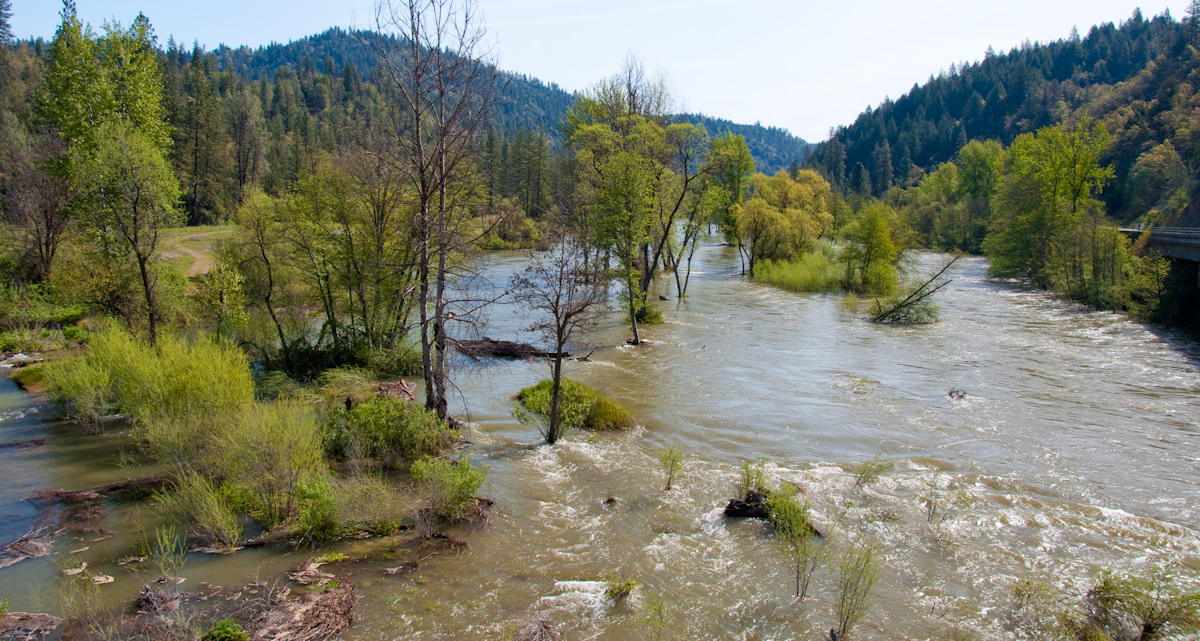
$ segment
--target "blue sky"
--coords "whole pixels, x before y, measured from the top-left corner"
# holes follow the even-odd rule
[[[576,91],[616,71],[629,51],[641,58],[649,69],[666,73],[682,108],[742,122],[784,127],[812,142],[825,138],[830,127],[851,122],[864,107],[901,94],[954,62],[979,60],[990,45],[1000,52],[1019,45],[1023,40],[1044,41],[1065,37],[1075,25],[1084,35],[1093,23],[1126,20],[1138,5],[1124,0],[1016,0],[980,2],[969,0],[844,0],[837,2],[766,0],[735,2],[725,0],[479,0],[502,67]],[[184,44],[197,40],[210,49],[219,44],[256,46],[274,41],[285,42],[335,26],[369,26],[373,0],[210,0],[198,3],[158,0],[76,0],[80,17],[97,27],[107,19],[127,24],[141,11],[147,14],[163,42],[171,35]],[[61,5],[56,0],[13,0],[15,34],[52,37]],[[1169,9],[1177,19],[1183,15],[1188,0],[1162,0],[1140,6],[1147,18]]]

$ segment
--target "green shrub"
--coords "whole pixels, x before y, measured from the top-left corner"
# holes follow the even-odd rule
[[[770,493],[767,485],[766,472],[766,459],[759,458],[754,460],[747,460],[743,462],[738,478],[735,482],[735,497],[741,500],[748,500],[752,493],[766,496]]]
[[[451,428],[433,412],[411,405],[402,399],[387,397],[374,397],[356,405],[350,410],[336,410],[327,420],[324,432],[326,452],[338,459],[355,456],[373,459],[385,465],[396,463],[399,459],[412,459],[444,453],[461,438],[459,432]]]
[[[659,451],[658,460],[664,471],[666,478],[666,483],[663,491],[671,491],[675,478],[682,469],[684,457],[680,448],[677,444],[673,444]]]
[[[629,411],[612,399],[573,379],[562,378],[559,415],[563,422],[563,433],[570,429],[579,428],[597,430],[630,429],[637,424]],[[548,422],[550,411],[553,382],[548,379],[521,390],[515,397],[519,404],[513,414],[524,423]]]
[[[90,433],[98,433],[102,430],[104,417],[112,413],[116,407],[116,391],[110,370],[88,353],[81,356],[47,363],[40,368],[50,397],[62,410],[67,417],[85,426]]]
[[[167,516],[189,522],[194,535],[204,544],[230,550],[237,546],[242,536],[241,522],[230,504],[230,498],[221,491],[215,483],[195,471],[187,470],[180,475],[173,490],[169,490],[156,493],[155,498],[161,512]]]
[[[410,473],[426,505],[418,512],[418,523],[426,536],[432,535],[434,527],[439,520],[454,522],[463,520],[478,510],[478,494],[488,475],[486,466],[475,467],[467,460],[453,461],[442,459],[424,459],[413,463]]]
[[[842,637],[847,636],[865,615],[870,605],[871,592],[879,577],[878,561],[879,551],[873,542],[856,541],[841,555],[836,565],[837,574],[834,608],[838,623],[837,630]]]
[[[1100,628],[1114,641],[1148,641],[1168,636],[1193,634],[1200,631],[1200,593],[1184,591],[1175,578],[1162,571],[1157,571],[1147,576],[1136,576],[1108,570],[1101,573],[1095,585],[1086,595],[1086,609],[1090,623]]]
[[[665,323],[663,315],[660,309],[652,305],[646,304],[639,308],[636,316],[639,324],[648,325],[656,325]]]
[[[243,352],[232,345],[202,337],[191,343],[165,334],[154,348],[116,327],[110,327],[93,335],[81,357],[59,360],[47,369],[46,378],[51,396],[66,408],[71,417],[96,428],[101,417],[115,410],[130,415],[135,423],[135,436],[158,459],[181,468],[210,464],[205,455],[220,432],[213,427],[227,424],[253,402],[254,387],[248,363]]]
[[[895,465],[893,461],[886,460],[881,453],[861,463],[854,468],[855,482],[855,488],[860,489],[869,484],[877,482],[882,476],[892,471]]]
[[[337,508],[337,520],[346,529],[365,531],[377,536],[387,536],[399,530],[405,514],[404,503],[398,493],[383,477],[371,474],[365,474],[340,481],[336,485],[338,503]]]
[[[81,343],[86,341],[89,335],[88,330],[84,327],[76,325],[62,327],[63,338],[70,342],[77,343]]]
[[[343,529],[338,520],[338,497],[334,487],[327,476],[315,476],[301,481],[296,488],[295,496],[298,507],[298,517],[295,524],[290,531],[292,538],[298,543],[310,545],[328,541],[340,535]]]
[[[232,619],[223,619],[216,622],[212,628],[201,636],[201,641],[249,641],[250,635],[238,624]]]
[[[375,350],[368,353],[366,360],[366,368],[378,377],[386,379],[395,379],[406,376],[416,376],[422,374],[423,370],[420,349],[410,344],[402,344],[386,350]]]

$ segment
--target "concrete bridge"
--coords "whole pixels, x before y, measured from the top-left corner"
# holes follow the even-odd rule
[[[1121,232],[1135,240],[1143,233],[1150,233],[1149,246],[1165,256],[1176,260],[1187,261],[1198,267],[1197,272],[1197,287],[1200,287],[1200,228],[1159,227],[1149,228],[1120,228]]]
[[[1136,240],[1143,233],[1150,233],[1149,245],[1160,253],[1167,257],[1195,262],[1200,262],[1200,228],[1157,227],[1149,228],[1120,228],[1121,232]]]

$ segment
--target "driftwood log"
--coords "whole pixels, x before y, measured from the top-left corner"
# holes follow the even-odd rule
[[[536,358],[554,358],[561,355],[565,359],[571,355],[566,352],[559,354],[540,349],[532,345],[491,339],[487,338],[455,341],[457,349],[462,353],[472,358],[498,358],[528,360]]]

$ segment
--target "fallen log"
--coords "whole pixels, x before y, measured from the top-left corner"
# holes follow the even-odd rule
[[[567,358],[571,355],[566,352],[561,353],[549,352],[528,344],[485,338],[481,339],[455,340],[456,348],[463,354],[475,359],[484,358],[500,358],[522,360],[530,360],[536,358],[554,358],[558,356]]]

